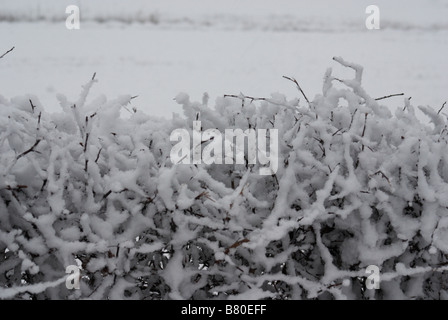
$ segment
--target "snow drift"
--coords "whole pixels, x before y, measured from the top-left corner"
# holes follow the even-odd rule
[[[269,98],[256,99],[242,95],[217,98],[214,108],[209,108],[207,96],[200,102],[191,102],[187,95],[181,94],[175,100],[183,106],[185,117],[175,116],[170,120],[156,119],[132,108],[132,97],[124,96],[111,101],[103,97],[86,102],[95,77],[84,87],[77,102],[58,96],[63,113],[47,114],[34,95],[0,101],[0,298],[29,299],[405,299],[447,299],[448,239],[448,140],[447,117],[439,110],[420,108],[433,121],[429,126],[417,119],[409,98],[393,114],[364,91],[361,85],[363,67],[335,58],[337,62],[354,70],[355,78],[346,80],[334,78],[330,69],[325,73],[322,93],[309,102],[274,94]],[[177,128],[192,130],[192,121],[200,119],[204,129],[279,129],[279,168],[274,176],[260,176],[259,165],[173,165],[170,159],[170,133]],[[81,266],[81,290],[68,290],[63,283],[67,265]],[[366,289],[366,269],[371,264],[380,268],[380,289]],[[128,119],[119,115],[124,107],[133,114]]]

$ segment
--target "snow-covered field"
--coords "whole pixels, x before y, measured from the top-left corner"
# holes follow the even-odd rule
[[[149,114],[167,116],[181,111],[173,99],[179,92],[186,92],[195,100],[200,100],[204,91],[213,99],[226,94],[242,93],[265,98],[274,92],[281,92],[292,98],[297,95],[296,89],[281,76],[286,75],[295,77],[309,97],[321,92],[322,78],[327,67],[335,67],[340,76],[346,71],[340,68],[331,60],[333,56],[340,56],[365,66],[363,85],[373,97],[402,92],[411,97],[414,105],[429,105],[438,109],[448,98],[448,64],[445,57],[448,52],[448,2],[440,0],[412,1],[375,1],[381,11],[381,30],[367,30],[365,25],[367,1],[257,1],[253,0],[220,2],[200,0],[182,1],[109,1],[1,0],[0,5],[0,36],[2,53],[14,46],[15,50],[1,61],[0,94],[7,98],[28,93],[35,94],[49,111],[60,111],[56,97],[59,92],[75,100],[81,87],[96,71],[99,82],[92,90],[93,97],[104,94],[111,98],[120,94],[139,95],[132,105]],[[65,7],[71,4],[79,5],[81,13],[81,30],[67,30],[65,26]],[[402,97],[382,101],[390,107],[402,106]]]

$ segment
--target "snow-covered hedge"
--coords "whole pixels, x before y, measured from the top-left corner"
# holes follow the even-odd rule
[[[443,114],[426,107],[420,109],[433,121],[428,125],[418,120],[408,98],[393,114],[361,88],[362,67],[334,58],[355,71],[355,79],[341,80],[333,77],[330,68],[325,74],[322,93],[309,103],[298,99],[288,100],[278,93],[267,99],[253,99],[243,96],[217,98],[215,108],[208,107],[206,97],[200,102],[190,102],[187,95],[181,93],[175,100],[183,106],[185,116],[166,120],[156,119],[132,108],[130,95],[109,101],[102,97],[86,104],[88,93],[95,80],[84,86],[79,101],[71,102],[59,95],[63,113],[47,114],[34,96],[6,100],[0,97],[0,298],[39,299],[313,299],[415,298],[447,299],[448,231],[448,140],[447,119]],[[259,175],[259,165],[173,165],[170,160],[170,133],[177,128],[192,130],[192,121],[200,119],[204,129],[279,129],[279,167],[275,175]],[[81,269],[80,290],[68,290],[65,285],[65,267],[79,263]],[[380,268],[380,289],[366,289],[366,267],[374,264]],[[119,116],[123,107],[133,113],[130,118]]]

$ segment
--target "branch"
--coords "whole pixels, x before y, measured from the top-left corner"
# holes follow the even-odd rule
[[[393,94],[385,96],[378,98],[375,99],[376,101],[392,97],[397,96],[401,96],[405,94],[403,93],[399,93],[397,94]]]
[[[26,185],[18,185],[14,187],[13,187],[9,185],[7,185],[5,189],[8,190],[12,191],[17,190],[19,190],[24,189],[29,187]]]
[[[293,107],[287,104],[281,103],[268,98],[247,96],[241,93],[240,95],[236,95],[226,94],[225,93],[224,98],[228,98],[229,97],[239,99],[242,101],[242,107],[244,107],[244,105],[245,99],[251,100],[250,101],[251,104],[254,101],[265,101],[272,104],[285,107],[287,108],[295,111]]]
[[[247,99],[251,100],[251,104],[254,101],[267,101],[267,99],[265,98],[260,98],[254,97],[243,95],[232,95],[226,94],[225,93],[224,98],[229,97],[240,99]]]
[[[83,152],[85,153],[87,150],[87,146],[89,137],[89,133],[86,133],[85,143],[84,144],[84,148]]]
[[[448,101],[445,101],[442,106],[439,110],[437,114],[441,114],[440,113],[445,106],[447,102]]]
[[[31,152],[35,150],[33,149],[39,144],[41,140],[39,139],[40,140],[36,140],[36,141],[32,147],[25,151],[21,154],[18,157],[17,155],[17,160],[18,160],[22,157]]]
[[[296,79],[285,76],[282,77],[284,78],[291,81],[295,83],[298,89],[304,97],[310,107],[310,103],[307,97],[300,86]]]
[[[224,253],[227,254],[229,253],[230,249],[233,249],[238,247],[244,243],[249,242],[249,239],[245,238],[244,239],[236,241],[236,242],[229,247],[225,249]]]
[[[351,121],[348,129],[350,130],[353,123],[354,117],[356,113],[358,110],[359,109],[355,109],[355,110],[352,115],[351,117]]]
[[[391,184],[390,179],[380,170],[376,172],[375,171],[374,175],[380,174],[382,177],[386,179],[390,186]]]
[[[367,121],[368,113],[365,113],[365,120],[362,133],[361,138],[365,138],[364,137],[365,134]],[[358,158],[355,165],[355,169],[358,168],[359,162],[359,156]],[[364,151],[365,147],[364,143],[362,143],[362,147],[361,151]]]
[[[34,111],[36,107],[37,106],[33,105],[33,103],[31,99],[29,99],[30,104],[31,104],[32,111],[34,114]]]
[[[1,54],[0,59],[7,55],[9,53],[14,50],[15,47],[13,47],[7,51],[2,55]]]
[[[97,163],[99,159],[102,149],[101,147],[98,152],[97,156],[95,160],[95,163]]]

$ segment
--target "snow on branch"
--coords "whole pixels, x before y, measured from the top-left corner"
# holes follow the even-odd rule
[[[0,174],[0,299],[7,299],[248,299],[448,299],[448,160],[448,123],[440,108],[420,107],[433,123],[428,124],[416,117],[409,98],[392,113],[380,100],[403,94],[395,94],[373,99],[362,88],[362,67],[335,56],[335,61],[355,71],[354,79],[340,80],[332,76],[331,68],[325,73],[323,92],[309,100],[294,77],[284,77],[297,85],[299,96],[289,99],[280,94],[259,98],[242,94],[219,97],[214,107],[208,107],[208,94],[196,103],[182,92],[174,100],[183,106],[185,116],[167,120],[155,119],[135,109],[125,120],[120,113],[135,96],[124,96],[109,100],[102,98],[89,103],[89,95],[96,78],[95,73],[83,88],[77,102],[58,95],[63,113],[47,114],[36,98],[26,97],[0,101]],[[224,149],[234,144],[218,138],[227,130],[244,132],[245,149],[235,151],[243,162],[203,163],[172,163],[171,152],[177,141],[172,140],[173,131],[196,141],[195,145],[179,150],[182,156],[203,156],[211,147]],[[276,129],[278,170],[274,174],[260,175],[261,162],[249,156],[261,148],[260,143],[249,150],[251,132]],[[81,290],[66,288],[58,278],[69,265],[80,266]],[[371,288],[368,268],[379,269],[379,288]],[[270,144],[275,135],[265,135],[263,142]]]

